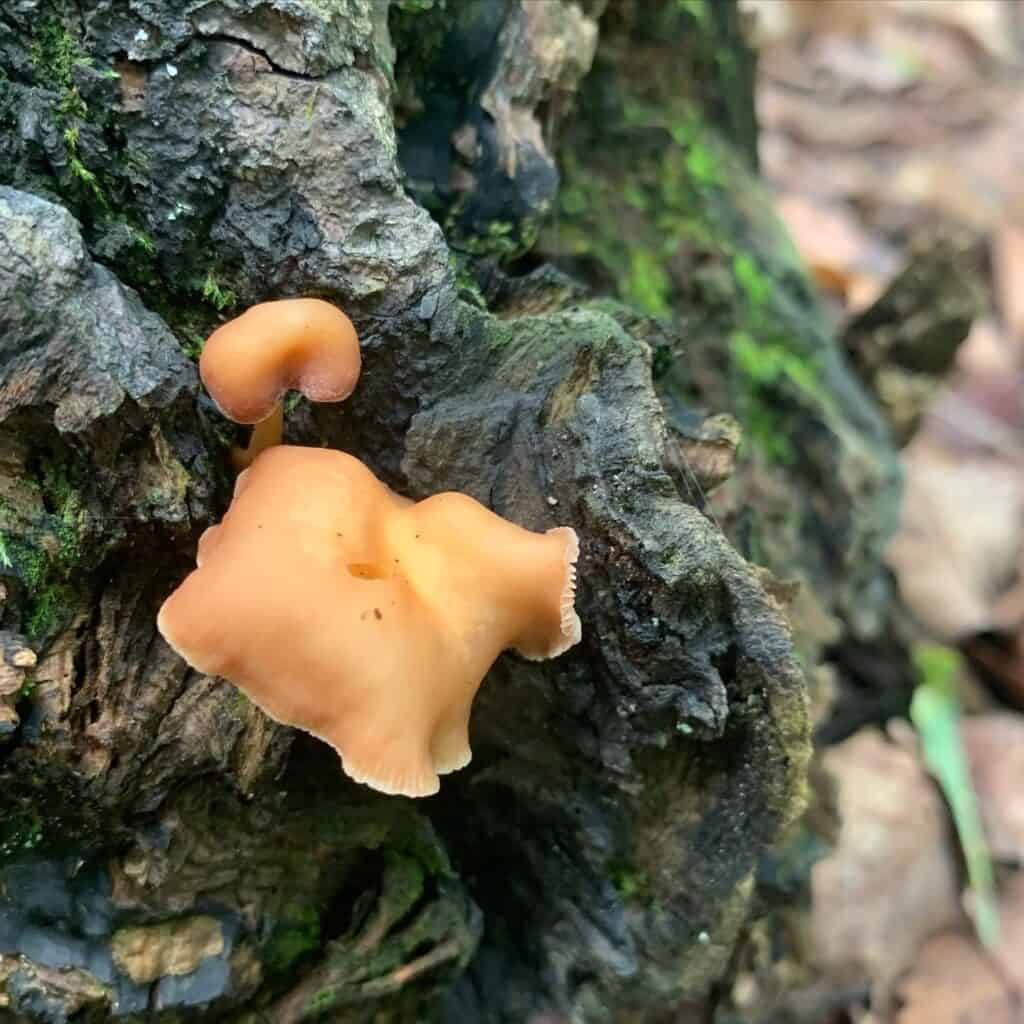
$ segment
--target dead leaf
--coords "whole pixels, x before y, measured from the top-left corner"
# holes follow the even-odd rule
[[[1005,712],[969,717],[963,723],[964,738],[984,828],[992,854],[996,859],[1016,863],[1024,863],[1024,718],[1013,713]]]
[[[944,805],[914,752],[889,742],[878,733],[866,730],[824,753],[824,766],[836,776],[842,825],[836,851],[814,867],[812,875],[812,931],[815,956],[834,983],[870,982],[883,1003],[889,987],[914,958],[924,938],[960,919],[957,876],[948,845],[948,827]]]
[[[963,33],[992,58],[1012,64],[1017,56],[1014,43],[1013,4],[1000,0],[996,2],[975,2],[965,3],[961,0],[928,0],[925,17],[930,22],[947,26]],[[920,23],[922,12],[921,0],[889,0],[895,10],[907,16],[911,23]]]
[[[874,0],[873,4],[822,2],[818,0],[740,0],[740,7],[752,17],[757,38],[763,44],[788,40],[807,32],[840,32],[853,33],[863,31],[877,15],[877,8],[885,6],[890,0]]]
[[[967,378],[1005,377],[1007,371],[1016,372],[1016,353],[997,323],[990,317],[981,317],[974,322],[970,334],[957,351],[957,366]]]
[[[996,230],[992,244],[992,255],[996,289],[996,299],[1001,311],[1003,320],[1010,334],[1019,339],[1024,339],[1024,226],[1013,221],[1006,221]]]
[[[1024,1011],[1020,991],[1024,983],[1024,886],[1024,875],[1016,874],[1003,890],[1000,906],[1002,941],[992,957],[984,955],[967,932],[953,932],[936,937],[926,944],[912,970],[900,986],[898,994],[903,1006],[896,1019],[897,1024],[1020,1024]]]
[[[927,943],[913,971],[900,988],[899,998],[903,1005],[896,1017],[897,1024],[1018,1024],[1020,1018],[1014,1013],[1010,995],[1000,976],[969,936],[961,933],[950,933],[935,937]]]
[[[1021,513],[1024,508],[1024,482],[1018,469],[995,458],[961,461],[920,438],[909,446],[903,457],[905,488],[899,529],[887,549],[886,560],[895,573],[904,602],[934,637],[951,642],[987,630],[993,625],[996,606],[1013,581],[1021,544]]]
[[[760,54],[758,92],[762,165],[769,180],[781,191],[828,202],[852,203],[864,228],[898,239],[941,216],[985,233],[1000,224],[1019,199],[1024,162],[1024,134],[1020,130],[1024,94],[1019,75],[1005,73],[1018,62],[1013,6],[1003,0],[900,0],[851,3],[811,1],[805,4],[767,0],[750,4],[767,28]]]
[[[820,287],[843,298],[848,311],[866,308],[882,291],[885,283],[898,268],[898,256],[886,242],[863,229],[853,215],[841,205],[823,203],[790,193],[783,193],[776,201],[777,213],[785,224],[800,255]]]

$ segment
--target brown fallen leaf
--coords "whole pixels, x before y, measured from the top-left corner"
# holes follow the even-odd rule
[[[863,227],[886,233],[895,242],[940,216],[985,233],[999,226],[1018,202],[1024,163],[1024,134],[1020,130],[1024,94],[1018,69],[1021,7],[1017,0],[906,0],[855,2],[765,0],[752,4],[766,30],[761,39],[758,92],[762,164],[767,177],[777,189],[822,201],[846,203],[856,210]]]
[[[817,864],[812,873],[812,936],[816,959],[834,984],[869,983],[878,1002],[884,1005],[890,987],[913,960],[924,938],[960,919],[957,874],[949,848],[946,812],[938,793],[913,752],[886,740],[877,732],[865,731],[826,751],[823,764],[837,778],[841,829],[835,853]]]
[[[1005,375],[1010,367],[1014,366],[1016,354],[1005,333],[992,317],[984,316],[974,321],[970,334],[957,351],[957,366],[967,378],[982,378]]]
[[[849,313],[865,308],[876,299],[898,266],[898,258],[894,250],[883,240],[866,231],[849,211],[839,204],[828,204],[785,192],[776,199],[776,211],[787,228],[797,250],[820,287],[841,297]]]
[[[957,0],[929,0],[925,5],[919,0],[889,0],[895,10],[906,17],[910,24],[920,24],[923,19],[937,25],[944,25],[962,33],[993,59],[1012,64],[1017,56],[1014,42],[1013,1],[984,2]]]
[[[1024,469],[1024,450],[1020,441],[1024,435],[1024,353],[991,317],[981,317],[974,322],[968,336],[956,351],[956,371],[949,386],[940,393],[932,405],[919,441],[962,459],[1000,459],[1009,467]]]
[[[823,2],[819,0],[740,0],[740,7],[753,19],[755,36],[762,45],[791,39],[807,32],[832,32],[855,33],[864,31],[879,14],[879,8],[883,8],[891,0],[876,0],[872,3]]]
[[[899,990],[898,998],[903,1005],[896,1015],[896,1024],[1019,1024],[1021,1018],[1015,1011],[1013,997],[997,969],[980,951],[969,935],[961,933],[949,933],[934,937],[926,944],[916,965]]]
[[[1024,748],[1024,717],[1008,712],[995,712],[964,719],[963,734],[984,828],[991,852],[996,859],[1024,865]]]
[[[1024,403],[1024,377],[1021,348],[989,317],[976,321],[967,340],[959,347],[952,382],[933,402],[918,435],[903,455],[906,483],[902,523],[889,551],[889,563],[896,573],[902,595],[919,620],[945,641],[956,641],[1002,697],[1024,708]]]
[[[999,225],[992,239],[992,257],[996,291],[996,299],[1008,332],[1017,339],[1024,339],[1024,225],[1011,220]]]
[[[902,599],[922,624],[941,640],[955,641],[992,628],[998,603],[1014,581],[1021,545],[1022,510],[1024,506],[1024,480],[1019,468],[993,457],[963,461],[949,454],[927,439],[919,437],[905,450],[903,462],[905,486],[900,525],[886,552],[886,560],[896,575]]]
[[[924,946],[913,968],[899,986],[898,997],[903,1004],[896,1018],[897,1024],[1019,1024],[1024,1018],[1024,1002],[1021,997],[1024,976],[1024,874],[1015,874],[1004,889],[1000,901],[1001,943],[992,956],[983,953],[966,929],[937,936]]]

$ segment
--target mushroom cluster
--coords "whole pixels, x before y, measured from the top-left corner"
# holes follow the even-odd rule
[[[569,526],[536,533],[506,521],[467,495],[445,492],[415,503],[393,492],[356,458],[339,451],[281,444],[280,396],[291,387],[318,401],[339,401],[351,393],[360,371],[358,341],[349,319],[326,302],[306,299],[264,303],[216,331],[202,352],[201,376],[215,403],[232,420],[257,424],[248,450],[236,452],[236,464],[245,466],[224,519],[200,537],[196,568],[169,597],[158,614],[158,628],[166,640],[194,669],[227,678],[275,720],[305,730],[334,746],[349,777],[386,793],[423,796],[438,792],[440,775],[464,767],[470,759],[468,724],[472,701],[488,669],[503,650],[512,649],[533,660],[554,657],[580,641],[581,626],[574,609],[577,536]]]

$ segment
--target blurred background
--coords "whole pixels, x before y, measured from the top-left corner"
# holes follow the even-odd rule
[[[836,849],[813,868],[808,957],[820,972],[800,975],[798,987],[768,1012],[764,973],[751,969],[733,994],[737,1006],[787,1019],[834,1021],[898,1020],[903,1024],[1024,1021],[1024,875],[1019,874],[1024,847],[1024,584],[1021,571],[1024,492],[1024,5],[1014,0],[741,0],[759,55],[756,89],[761,169],[774,191],[778,213],[824,297],[848,358],[882,404],[900,445],[904,484],[899,529],[885,555],[903,605],[894,630],[911,643],[916,673],[912,680],[895,673],[882,644],[845,663],[819,733],[841,820]]]

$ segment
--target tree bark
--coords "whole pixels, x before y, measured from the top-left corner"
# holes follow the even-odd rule
[[[0,561],[4,670],[0,704],[0,1014],[43,1023],[130,1014],[265,1021],[649,1021],[706,1018],[762,896],[758,873],[791,835],[807,801],[808,699],[824,645],[842,629],[869,637],[885,599],[878,553],[894,500],[893,459],[875,412],[847,370],[755,176],[751,61],[733,4],[467,0],[79,0],[17,0],[0,12]],[[365,371],[355,395],[340,408],[298,403],[287,415],[287,441],[346,449],[411,498],[454,488],[532,530],[568,523],[579,532],[582,645],[549,664],[504,654],[483,684],[470,725],[474,762],[422,803],[380,796],[346,780],[329,748],[270,721],[225,681],[192,672],[155,633],[156,608],[194,564],[197,536],[221,516],[230,498],[233,431],[200,390],[194,362],[204,335],[249,303],[296,294],[322,295],[346,309],[360,332]]]

